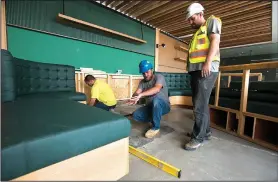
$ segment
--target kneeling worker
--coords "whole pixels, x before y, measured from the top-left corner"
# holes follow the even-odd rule
[[[100,80],[97,80],[94,76],[90,75],[87,75],[84,80],[87,85],[91,87],[91,97],[88,102],[88,105],[94,106],[105,110],[108,111],[113,110],[116,106],[117,102],[114,94],[113,91],[110,86],[106,83]]]
[[[140,81],[139,85],[137,89],[133,95],[134,99],[129,100],[129,104],[136,104],[141,97],[146,97],[146,105],[136,110],[133,114],[133,119],[137,121],[148,122],[152,123],[152,128],[147,131],[145,135],[148,138],[152,138],[159,133],[161,117],[166,114],[170,112],[170,104],[168,96],[168,89],[165,80],[164,76],[160,74],[153,74],[153,67],[151,63],[143,59],[139,65],[139,70],[143,75],[144,79]]]

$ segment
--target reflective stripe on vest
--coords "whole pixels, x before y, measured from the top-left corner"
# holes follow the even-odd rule
[[[193,58],[206,57],[208,53],[208,49],[201,49],[203,50],[194,51],[196,52],[191,52],[190,57],[191,58]]]
[[[190,43],[189,52],[189,62],[192,63],[198,63],[205,62],[207,57],[210,44],[210,41],[207,35],[207,23],[211,20],[209,19],[214,18],[216,19],[222,24],[221,20],[218,18],[212,15],[213,16],[210,16],[206,22],[206,24],[200,27],[198,31],[194,34]],[[220,61],[220,60],[219,56],[214,56],[213,60],[216,61]]]

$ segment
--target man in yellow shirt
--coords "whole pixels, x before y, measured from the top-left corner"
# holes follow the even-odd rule
[[[116,107],[117,102],[114,94],[113,91],[110,86],[106,83],[100,80],[97,80],[94,76],[90,75],[87,75],[84,80],[87,85],[91,87],[91,97],[88,102],[88,105],[94,106],[105,110],[107,111],[112,110]]]

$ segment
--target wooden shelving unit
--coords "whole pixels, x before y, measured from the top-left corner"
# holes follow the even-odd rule
[[[188,52],[188,49],[186,47],[180,46],[175,46],[175,49],[186,52]]]
[[[250,76],[258,76],[261,81],[261,74],[257,73],[252,74],[249,70],[256,69],[278,68],[278,61],[271,61],[273,62],[268,62],[248,64],[241,65],[225,66],[220,67],[219,75],[216,83],[215,100],[214,105],[210,105],[210,111],[211,127],[218,129],[225,132],[239,137],[249,141],[260,145],[278,152],[278,118],[254,113],[247,112],[248,93],[249,81]],[[240,106],[239,110],[236,110],[218,106],[220,86],[220,76],[231,76],[230,74],[220,73],[223,71],[238,71],[243,69],[243,73],[231,75],[234,76],[242,76],[242,88],[240,102]]]
[[[260,117],[256,116],[251,113],[244,114],[244,121],[243,133],[240,132],[239,126],[243,121],[239,119],[239,111],[228,111],[220,107],[210,105],[210,113],[211,127],[236,136],[240,137],[249,141],[263,146],[273,150],[278,151],[278,118],[272,119],[274,121],[267,120],[265,116],[261,115]]]
[[[128,38],[128,39],[142,43],[147,43],[146,41],[132,36],[115,31],[107,28],[96,25],[92,23],[86,22],[82,20],[77,19],[69,16],[65,15],[59,13],[58,16],[59,19],[65,20],[76,23],[80,25],[83,25],[88,27],[93,28],[109,33],[123,37]]]
[[[186,62],[187,60],[186,59],[177,57],[178,58],[174,58],[174,60],[179,61]]]

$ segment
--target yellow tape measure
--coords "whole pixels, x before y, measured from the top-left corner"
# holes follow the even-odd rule
[[[142,151],[131,146],[129,146],[129,152],[134,155],[140,158],[156,167],[176,177],[180,178],[181,176],[181,170],[171,165],[166,163],[166,162],[160,160]]]

